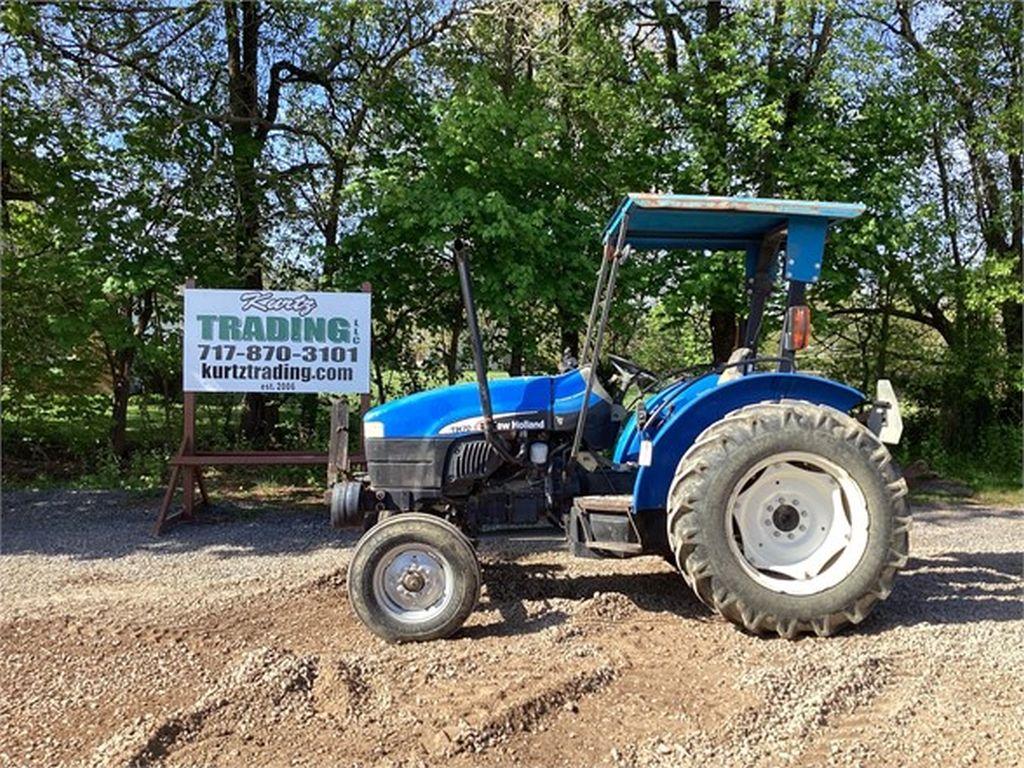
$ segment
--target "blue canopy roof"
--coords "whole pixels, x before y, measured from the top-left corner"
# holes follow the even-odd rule
[[[621,222],[627,217],[624,243],[645,250],[678,249],[743,250],[750,254],[758,248],[765,235],[786,229],[787,279],[815,282],[820,272],[826,230],[830,221],[858,217],[866,208],[861,204],[794,200],[688,195],[631,193],[626,196],[605,228],[603,239],[604,243],[617,242]]]

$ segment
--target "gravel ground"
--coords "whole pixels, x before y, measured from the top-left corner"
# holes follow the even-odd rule
[[[481,545],[485,584],[482,604],[456,639],[420,645],[388,646],[359,626],[344,598],[345,569],[356,534],[331,531],[321,511],[231,509],[212,524],[182,525],[158,540],[149,533],[157,501],[110,492],[6,493],[3,498],[0,627],[0,766],[254,765],[549,766],[1023,765],[1024,754],[1024,603],[1021,592],[1024,521],[1020,510],[967,506],[916,509],[911,559],[891,598],[853,631],[832,639],[764,640],[744,635],[703,608],[661,559],[573,560],[546,533],[486,538]]]

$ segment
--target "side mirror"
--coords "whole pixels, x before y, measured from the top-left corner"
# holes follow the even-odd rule
[[[792,352],[806,348],[810,340],[811,326],[811,314],[808,305],[795,305],[788,308],[786,315],[783,333],[783,347],[785,351]]]

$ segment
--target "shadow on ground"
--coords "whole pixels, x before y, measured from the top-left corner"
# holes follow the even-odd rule
[[[1002,622],[1020,620],[1024,614],[1024,580],[1022,574],[1024,555],[1018,552],[969,552],[955,551],[923,557],[912,557],[897,578],[893,592],[889,599],[875,610],[862,626],[865,633],[883,632],[895,626],[967,624],[985,621]]]
[[[498,610],[503,620],[493,624],[468,627],[463,632],[467,637],[523,635],[535,632],[566,622],[570,615],[559,608],[531,616],[526,604],[559,600],[584,601],[598,594],[621,594],[643,611],[670,613],[682,619],[708,620],[713,615],[692,593],[678,574],[672,571],[570,575],[562,565],[500,561],[486,563],[483,568],[483,577],[488,596],[480,608]]]
[[[173,555],[201,549],[223,558],[258,555],[273,556],[300,553],[325,547],[348,547],[358,538],[358,529],[338,531],[330,527],[326,508],[282,508],[269,505],[214,504],[211,508],[200,512],[200,522],[180,522],[158,538],[152,532],[160,501],[160,497],[112,491],[59,491],[12,492],[3,494],[3,533],[0,550],[5,555],[34,554],[61,556],[84,560],[119,558],[141,553],[152,555]]]
[[[956,502],[956,506],[951,506],[954,502],[949,504],[929,502],[921,502],[915,503],[912,509],[912,517],[914,524],[924,523],[944,528],[963,524],[966,521],[978,521],[989,519],[1004,521],[1008,519],[1016,519],[1024,524],[1024,515],[1021,511],[993,506],[975,504],[967,500]]]

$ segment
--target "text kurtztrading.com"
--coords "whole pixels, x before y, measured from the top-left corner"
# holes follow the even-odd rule
[[[329,367],[296,366],[283,364],[269,365],[238,363],[230,364],[200,363],[200,378],[220,380],[299,381],[303,382],[318,381],[351,381],[353,377],[352,368],[347,366]]]

